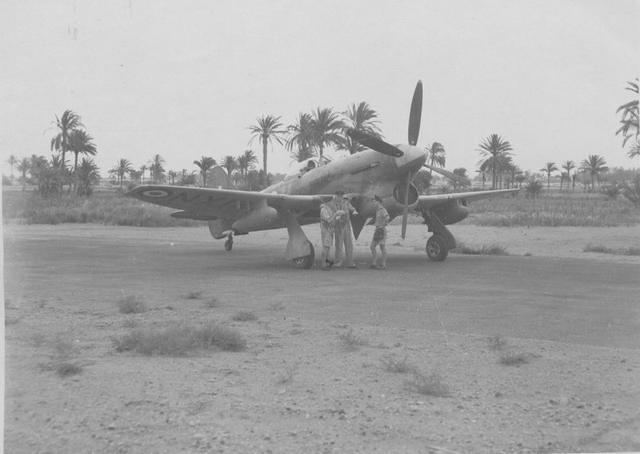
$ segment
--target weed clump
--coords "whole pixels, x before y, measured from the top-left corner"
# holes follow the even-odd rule
[[[200,350],[217,349],[225,351],[243,351],[246,347],[246,341],[239,331],[220,325],[212,323],[202,327],[179,326],[162,329],[136,329],[120,338],[114,339],[115,348],[117,352],[131,351],[150,356],[185,356],[190,352]]]
[[[620,249],[614,249],[600,245],[596,245],[588,244],[583,248],[583,252],[592,252],[608,254],[617,255],[636,256],[640,255],[640,247],[632,247]]]
[[[408,363],[406,356],[401,360],[396,357],[391,355],[387,355],[382,358],[381,362],[385,370],[389,372],[396,373],[407,373],[416,369],[414,366]]]
[[[130,295],[125,297],[124,297],[117,302],[119,312],[124,314],[139,313],[145,312],[147,309],[146,305],[142,299],[134,295]]]
[[[529,363],[531,358],[529,354],[521,352],[509,351],[504,353],[500,356],[499,363],[503,365],[510,366],[517,366]]]
[[[202,292],[200,291],[191,291],[185,295],[185,299],[200,299],[202,296]]]
[[[487,341],[488,345],[491,350],[495,350],[497,351],[502,350],[506,347],[507,343],[507,342],[503,337],[499,335],[494,335],[496,336],[489,337]]]
[[[253,321],[257,320],[257,316],[252,312],[246,311],[239,311],[232,316],[232,320],[235,321]]]
[[[443,381],[442,377],[437,373],[425,374],[417,370],[414,370],[411,379],[406,382],[406,385],[409,390],[420,394],[438,397],[448,397],[450,393],[449,387]]]
[[[54,365],[55,372],[61,377],[65,377],[78,374],[82,372],[82,368],[78,364],[71,362],[61,362]]]
[[[346,332],[339,334],[339,339],[343,345],[347,350],[355,350],[359,347],[369,344],[367,340],[359,336],[354,333],[352,327]]]

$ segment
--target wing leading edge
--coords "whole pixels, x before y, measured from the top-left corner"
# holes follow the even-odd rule
[[[203,220],[211,220],[219,218],[236,219],[261,205],[267,205],[279,210],[285,210],[302,211],[318,209],[321,203],[332,198],[332,195],[292,195],[224,189],[186,187],[166,185],[141,185],[125,194],[142,201],[180,210],[182,211],[172,214],[176,217]]]
[[[474,191],[455,193],[424,195],[419,196],[416,208],[418,210],[422,210],[429,209],[453,200],[459,200],[470,201],[493,197],[501,195],[514,194],[520,191],[517,189],[503,189],[501,190]]]

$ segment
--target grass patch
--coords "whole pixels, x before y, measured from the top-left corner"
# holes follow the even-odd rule
[[[508,255],[506,249],[502,246],[496,244],[490,245],[483,245],[480,247],[471,247],[460,243],[456,248],[451,250],[452,253],[464,254],[469,255]]]
[[[191,291],[185,295],[185,299],[200,299],[202,296],[202,291]]]
[[[245,311],[239,311],[232,316],[232,320],[235,321],[254,321],[258,319],[258,318],[253,312]]]
[[[399,359],[392,355],[386,355],[380,360],[384,369],[388,372],[397,373],[407,373],[416,370],[415,366],[408,363],[406,355],[403,359]]]
[[[342,344],[345,349],[349,350],[355,350],[361,346],[368,345],[368,341],[362,337],[355,334],[351,328],[346,332],[342,333],[338,335],[338,337]]]
[[[592,252],[608,254],[616,255],[635,256],[640,256],[640,247],[631,247],[618,249],[614,249],[606,247],[602,245],[595,245],[589,244],[583,248],[583,252]]]
[[[495,335],[488,338],[487,342],[490,349],[493,350],[498,351],[502,350],[507,346],[507,342],[503,337],[499,335]]]
[[[199,327],[194,327],[185,325],[161,329],[136,329],[120,338],[114,339],[115,348],[118,352],[131,351],[150,356],[185,356],[192,351],[216,349],[235,352],[244,350],[246,346],[246,341],[239,331],[214,323]]]
[[[82,367],[76,363],[70,362],[62,362],[55,364],[54,369],[57,374],[61,377],[65,377],[78,374],[82,372]]]
[[[438,397],[448,397],[450,393],[449,387],[443,381],[442,377],[437,373],[425,374],[417,370],[414,370],[411,379],[407,380],[406,385],[409,390],[420,394]]]
[[[147,309],[146,305],[143,300],[139,297],[134,295],[128,295],[119,300],[117,303],[118,308],[120,313],[126,314],[137,313],[144,313]]]
[[[623,199],[609,200],[600,194],[576,192],[562,192],[564,193],[544,194],[536,198],[525,198],[522,194],[515,197],[502,197],[475,201],[470,205],[471,211],[469,216],[463,223],[485,226],[507,227],[520,226],[577,226],[606,227],[640,224],[640,210],[636,209],[632,203]]]
[[[215,297],[213,297],[204,302],[205,307],[210,308],[216,308],[220,306],[220,301]]]
[[[504,353],[500,356],[499,363],[503,365],[510,366],[517,366],[529,363],[531,359],[531,355],[521,352],[509,351]]]
[[[88,197],[65,195],[45,199],[33,192],[11,191],[3,191],[3,217],[5,221],[10,219],[27,224],[93,223],[109,225],[156,227],[199,226],[205,225],[205,222],[186,219],[178,219],[170,217],[170,213],[176,210],[145,203],[112,191],[98,191]]]

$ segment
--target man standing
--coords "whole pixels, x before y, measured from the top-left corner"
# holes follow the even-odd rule
[[[322,247],[321,262],[321,269],[325,270],[329,270],[333,264],[333,262],[329,260],[330,249],[334,240],[335,224],[337,211],[331,202],[326,202],[321,205],[320,210],[320,222]]]
[[[386,238],[387,234],[386,227],[390,218],[387,211],[382,204],[382,199],[376,195],[374,197],[374,202],[376,207],[375,222],[375,229],[370,248],[372,255],[372,262],[369,268],[378,269],[386,269],[386,260],[387,256],[386,251]],[[380,265],[377,265],[376,248],[378,245],[380,248],[382,260]]]
[[[336,244],[336,266],[341,266],[343,262],[342,258],[344,246],[345,260],[345,266],[352,268],[357,267],[353,261],[353,240],[351,222],[351,214],[358,214],[350,202],[344,196],[344,191],[338,190],[335,194],[334,201],[337,211],[345,213],[336,219],[336,232],[335,236]]]

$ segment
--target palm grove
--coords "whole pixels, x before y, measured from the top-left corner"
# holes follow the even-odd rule
[[[317,108],[309,112],[299,113],[293,124],[285,125],[281,117],[269,114],[260,116],[248,127],[249,145],[258,145],[262,151],[260,157],[251,148],[235,156],[227,155],[218,160],[208,155],[194,160],[192,169],[166,170],[164,158],[157,153],[138,168],[127,158],[120,158],[107,173],[121,191],[127,186],[146,183],[160,183],[211,186],[211,174],[216,167],[223,169],[224,181],[215,181],[216,185],[257,191],[271,183],[273,178],[268,169],[269,149],[276,143],[284,146],[291,158],[299,162],[313,157],[322,162],[326,161],[325,152],[329,149],[346,151],[351,154],[361,151],[365,148],[345,134],[348,129],[353,129],[382,139],[377,112],[365,102],[351,104],[345,111],[338,112],[331,108]],[[10,183],[14,182],[14,167],[24,188],[27,183],[33,184],[41,195],[47,196],[65,193],[89,195],[100,178],[96,164],[91,157],[98,152],[92,137],[87,133],[80,116],[71,110],[66,110],[52,122],[55,132],[51,139],[50,147],[53,154],[49,159],[36,155],[20,159],[11,155],[8,161],[11,167]],[[535,193],[543,187],[536,173],[524,172],[515,163],[512,143],[494,132],[481,140],[477,149],[481,159],[477,165],[477,179],[483,188],[508,188],[524,186]],[[568,160],[562,163],[547,162],[538,170],[549,189],[552,175],[560,173],[560,188],[574,189],[579,178],[585,189],[595,192],[603,173],[608,170],[605,159],[597,154],[591,154],[579,162]],[[627,89],[635,94],[636,98],[618,107],[621,125],[616,134],[623,136],[623,147],[628,146],[627,154],[631,158],[640,156],[640,144],[638,138],[638,79],[628,83]],[[443,168],[446,164],[445,147],[438,141],[425,147],[428,165]],[[419,190],[424,191],[431,185],[432,172],[422,171],[416,176],[415,182]],[[466,177],[466,168],[453,169],[454,174]],[[459,183],[452,182],[454,191]],[[257,169],[261,157],[262,169]],[[71,157],[73,164],[66,164]]]

